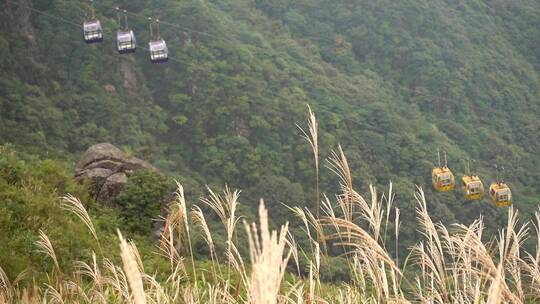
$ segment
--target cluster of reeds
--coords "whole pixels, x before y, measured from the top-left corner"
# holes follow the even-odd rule
[[[76,261],[74,273],[66,273],[59,264],[54,248],[54,240],[50,240],[45,231],[40,231],[36,247],[52,261],[53,267],[48,276],[48,283],[40,286],[20,283],[33,280],[28,272],[10,280],[0,267],[0,303],[289,303],[393,303],[410,302],[433,303],[531,303],[540,298],[540,212],[536,212],[536,222],[518,224],[518,212],[509,208],[507,227],[501,227],[499,235],[483,242],[484,223],[481,217],[468,226],[457,224],[450,228],[431,220],[423,190],[418,188],[416,194],[418,228],[423,236],[407,253],[390,254],[390,246],[399,247],[400,211],[395,207],[392,184],[386,194],[381,194],[372,186],[367,200],[354,189],[352,176],[344,151],[339,147],[327,160],[327,167],[335,173],[340,183],[340,191],[332,198],[322,193],[319,210],[291,207],[291,211],[301,219],[303,229],[310,242],[309,248],[299,248],[286,223],[277,231],[269,229],[267,210],[262,199],[259,206],[259,224],[244,222],[237,213],[240,193],[226,187],[222,194],[208,188],[208,196],[201,199],[200,206],[187,202],[182,185],[177,185],[176,198],[165,221],[165,228],[155,251],[170,265],[168,272],[159,276],[146,272],[136,244],[128,240],[118,231],[119,254],[122,264],[117,266],[102,250],[91,218],[79,200],[71,195],[63,198],[64,209],[78,216],[87,227],[100,248],[89,261]],[[350,282],[337,284],[321,282],[320,275],[324,270],[327,246],[339,246],[345,254],[351,275]],[[193,255],[192,238],[194,228],[199,231],[207,244],[211,269],[199,267]],[[216,246],[204,210],[212,210],[220,220],[226,235],[226,246]],[[317,147],[317,124],[313,114],[310,110],[310,132],[305,134],[312,146]],[[524,252],[523,243],[527,237],[536,237],[536,253]],[[247,244],[237,242],[239,229],[245,229]],[[285,280],[287,269],[295,269],[306,276],[290,275],[291,279]],[[308,268],[300,271],[300,257],[303,253]],[[249,256],[241,256],[240,246],[249,247]],[[313,148],[318,172],[318,150]],[[400,256],[407,259],[400,267]],[[219,253],[217,247],[226,248]]]

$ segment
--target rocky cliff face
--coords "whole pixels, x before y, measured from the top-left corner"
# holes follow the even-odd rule
[[[101,143],[92,146],[83,154],[76,167],[75,176],[77,180],[90,182],[90,191],[97,201],[108,204],[111,204],[114,200],[123,190],[127,182],[128,177],[138,170],[149,170],[159,172],[155,167],[143,160],[134,157],[130,157],[125,153],[110,143]]]

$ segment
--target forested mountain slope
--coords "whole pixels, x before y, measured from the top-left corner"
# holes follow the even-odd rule
[[[82,42],[80,24],[85,13],[80,1],[7,1],[2,2],[0,45],[0,142],[9,142],[26,151],[71,159],[91,144],[107,140],[144,156],[188,186],[195,197],[205,184],[228,185],[245,189],[242,204],[255,208],[258,197],[265,196],[275,216],[284,208],[279,203],[314,206],[315,173],[309,147],[301,138],[296,124],[304,124],[309,103],[319,118],[321,155],[323,159],[340,143],[347,154],[358,188],[368,190],[368,184],[386,185],[392,180],[397,188],[398,200],[404,219],[404,239],[414,237],[414,224],[407,224],[414,216],[413,192],[415,183],[429,189],[430,173],[438,149],[448,151],[450,165],[460,174],[465,172],[464,158],[478,159],[476,167],[486,183],[495,178],[494,164],[505,166],[504,176],[513,188],[517,207],[527,212],[536,208],[539,190],[540,135],[540,3],[533,1],[448,1],[436,0],[334,1],[234,0],[212,1],[96,1],[96,10],[107,30],[104,44],[88,46]],[[146,17],[157,16],[162,20],[162,34],[171,48],[171,62],[158,66],[150,64],[144,49],[131,56],[121,56],[114,51],[113,34],[117,27],[114,8],[117,4],[131,12],[130,21],[143,47],[148,39]],[[468,221],[482,213],[494,227],[503,220],[505,210],[497,210],[485,199],[479,202],[464,202],[458,191],[445,195],[428,193],[433,217],[449,222]],[[331,192],[336,185],[328,170],[322,169],[322,190]]]

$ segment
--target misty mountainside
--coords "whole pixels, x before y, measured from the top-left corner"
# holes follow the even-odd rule
[[[349,160],[355,186],[367,193],[372,183],[383,192],[392,181],[403,220],[402,239],[415,240],[414,185],[425,188],[432,217],[446,223],[469,222],[482,214],[491,230],[505,223],[506,210],[494,207],[488,199],[467,203],[459,190],[444,195],[431,190],[431,169],[437,161],[437,151],[447,151],[449,165],[459,177],[466,172],[466,158],[476,159],[472,166],[487,186],[496,176],[495,164],[505,169],[499,174],[512,186],[516,207],[529,217],[537,207],[540,190],[540,5],[538,1],[460,1],[444,0],[368,1],[275,0],[95,1],[96,14],[105,27],[105,41],[97,45],[84,45],[81,30],[85,9],[81,1],[7,0],[0,3],[0,142],[13,144],[18,151],[73,163],[89,145],[108,141],[147,160],[184,185],[188,194],[195,198],[205,191],[205,184],[244,189],[241,201],[246,213],[255,213],[260,196],[265,198],[273,222],[280,223],[289,217],[283,204],[315,208],[315,172],[311,151],[296,124],[305,129],[308,103],[318,118],[322,192],[334,193],[338,186],[325,160],[340,144]],[[129,20],[141,46],[135,55],[118,55],[114,43],[117,5],[130,11]],[[149,37],[147,19],[150,15],[161,19],[161,36],[168,42],[171,58],[167,64],[151,65],[146,47]]]

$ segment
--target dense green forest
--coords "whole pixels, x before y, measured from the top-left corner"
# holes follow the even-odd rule
[[[514,190],[515,205],[526,218],[537,208],[540,190],[540,23],[540,2],[532,0],[500,1],[408,0],[404,1],[240,0],[218,0],[95,1],[96,11],[106,30],[104,44],[84,45],[80,27],[86,7],[78,0],[5,0],[0,3],[0,142],[33,157],[58,159],[69,167],[90,144],[107,141],[149,161],[186,187],[187,195],[194,201],[205,192],[205,186],[242,188],[241,209],[248,216],[256,211],[259,197],[265,197],[273,223],[295,220],[281,203],[314,208],[316,176],[309,144],[302,137],[297,125],[305,128],[308,103],[318,117],[321,166],[321,191],[334,194],[338,186],[325,160],[340,144],[348,157],[356,188],[368,193],[370,183],[383,190],[392,182],[397,194],[396,203],[401,210],[403,249],[417,237],[413,197],[416,184],[425,189],[432,218],[448,223],[469,222],[483,214],[491,233],[506,222],[506,210],[493,207],[487,198],[477,202],[464,202],[460,192],[437,194],[430,189],[431,169],[437,158],[437,150],[447,151],[449,164],[459,176],[465,172],[465,159],[476,159],[475,168],[487,184],[496,177],[495,163],[506,169],[501,173]],[[161,32],[171,51],[171,61],[162,65],[152,65],[144,48],[134,55],[118,55],[114,48],[117,4],[130,12],[129,21],[143,47],[148,39],[146,17],[155,16],[162,20]]]

